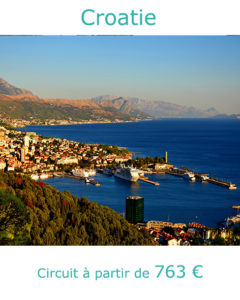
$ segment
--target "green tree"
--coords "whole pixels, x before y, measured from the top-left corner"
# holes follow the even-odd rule
[[[7,190],[0,190],[0,244],[14,244],[29,243],[28,238],[29,240],[29,234],[26,226],[30,221],[29,215],[27,209],[22,200]]]

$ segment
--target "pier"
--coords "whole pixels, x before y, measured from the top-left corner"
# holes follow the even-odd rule
[[[237,189],[236,185],[226,181],[213,178],[208,176],[208,174],[200,174],[196,172],[185,167],[182,167],[182,169],[193,173],[198,181],[204,182],[208,182],[217,185],[227,188],[231,190],[233,190]]]
[[[231,183],[232,182],[227,182],[220,180],[212,178],[209,178],[208,181],[209,182],[213,184],[214,184],[227,188],[231,190],[233,190],[237,189],[236,185]]]
[[[199,181],[203,183],[210,183],[221,186],[227,188],[231,190],[235,190],[237,189],[236,185],[229,182],[213,178],[208,176],[208,174],[201,174],[189,169],[185,167],[181,167],[181,169],[175,168],[171,170],[166,171],[166,173],[171,175],[179,177],[183,177],[185,172],[189,172],[193,173],[197,181]]]
[[[83,177],[76,176],[69,174],[63,174],[65,175],[61,175],[61,177],[67,177],[79,180],[84,180],[87,178]],[[96,186],[100,186],[100,183],[99,183],[95,181],[94,180],[93,178],[89,178],[89,182],[87,182]]]
[[[81,180],[85,179],[82,177],[76,176],[69,174],[65,174],[61,176],[63,177],[67,177],[75,179]]]
[[[183,177],[184,176],[184,172],[180,169],[175,169],[177,170],[170,170],[166,171],[167,174],[172,175],[178,177]]]
[[[99,183],[93,180],[95,179],[91,178],[90,179],[89,178],[90,182],[88,182],[96,186],[100,186],[100,183]]]
[[[240,206],[233,205],[232,208],[233,209],[235,209],[240,210]]]
[[[148,183],[152,184],[156,186],[159,186],[160,184],[160,183],[149,180],[147,177],[143,177],[143,176],[138,179],[138,180]]]

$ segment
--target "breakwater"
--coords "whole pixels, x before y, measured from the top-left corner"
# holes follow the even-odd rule
[[[235,190],[237,189],[236,185],[230,182],[214,178],[211,177],[207,174],[198,173],[192,170],[185,167],[183,167],[179,169],[178,168],[174,168],[170,170],[169,169],[166,173],[171,175],[181,177],[185,177],[187,173],[188,174],[192,174],[193,177],[191,178],[196,178],[193,180],[189,180],[191,181],[195,181],[195,180],[199,181],[203,183],[211,183],[231,190]]]

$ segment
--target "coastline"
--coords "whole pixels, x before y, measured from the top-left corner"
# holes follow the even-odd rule
[[[122,120],[108,121],[86,121],[76,122],[64,123],[64,122],[60,124],[54,124],[50,123],[46,124],[31,124],[19,126],[14,126],[14,128],[22,128],[30,126],[62,126],[75,125],[79,125],[96,124],[110,124],[127,123],[137,123],[143,121],[152,121],[161,120],[159,119],[139,119],[135,120],[131,120],[127,121]]]
[[[40,143],[40,148],[44,145],[45,145],[44,148],[48,143],[50,146],[49,150],[53,144],[55,143],[54,140],[59,140],[60,146],[65,149],[66,153],[69,153],[73,148],[74,144],[78,149],[79,142],[75,142],[65,139],[52,138],[48,138],[44,140],[44,138],[37,134],[36,134],[32,132],[25,132],[25,136],[25,137],[29,135],[30,135],[30,138],[34,140],[34,139],[38,140],[38,143]],[[29,140],[24,139],[24,133],[24,132],[21,132],[21,136],[20,139],[23,139],[25,147],[26,147],[25,142],[28,146],[28,151],[32,151],[31,144],[33,143],[29,144]],[[151,180],[146,179],[144,184],[143,182],[143,185],[147,183],[149,183],[153,184],[154,182],[152,178],[150,178]],[[85,145],[81,147],[88,147],[83,151],[89,151],[90,149],[90,144],[85,144]],[[149,218],[146,220],[164,220],[164,218],[154,218],[154,217],[150,219]],[[187,184],[186,181],[182,181],[182,182],[179,181],[180,184],[185,186]],[[97,149],[98,148],[99,144],[96,144],[96,149],[94,151],[96,151],[96,152],[100,149]],[[95,184],[93,181],[93,185],[99,186],[98,182],[95,181]],[[40,174],[44,175],[44,171],[42,169]],[[105,193],[105,197],[103,194],[103,199],[108,196]],[[91,201],[95,202],[93,198],[93,201],[90,197],[90,201]],[[45,155],[46,159],[48,158],[48,155]],[[126,157],[125,159],[127,160],[130,159]],[[156,221],[158,222],[165,222],[163,221]],[[62,147],[61,145],[61,144],[62,142],[63,144]],[[33,174],[35,173],[30,173],[30,175]],[[108,205],[107,205],[105,206],[112,207]],[[52,151],[53,153],[57,151]],[[120,181],[119,183],[121,185],[122,185]],[[169,174],[172,175],[176,175],[174,174]],[[136,122],[132,122],[130,123],[134,123]],[[101,146],[105,146],[107,145],[103,145]],[[112,146],[110,145],[110,147],[114,147]],[[71,158],[69,157],[69,159],[73,159]],[[96,189],[94,192],[96,193]],[[87,194],[86,196],[89,198]],[[28,175],[27,173],[24,174]],[[119,150],[121,150],[120,147]],[[48,150],[44,150],[47,151],[49,151]],[[57,166],[57,164],[54,165]],[[169,225],[171,223],[170,221]],[[35,138],[34,135],[34,134],[35,134]],[[160,174],[163,172],[159,173]],[[150,188],[153,189],[155,188]],[[205,223],[200,223],[203,224]],[[173,226],[175,225],[170,225]],[[66,126],[65,124],[64,126]],[[92,146],[94,146],[93,144]],[[33,155],[32,153],[31,155]],[[59,177],[58,175],[57,177]],[[44,179],[43,177],[42,179]],[[160,188],[162,188],[161,186]],[[175,221],[174,223],[176,223]],[[161,224],[163,223],[159,223]],[[19,141],[20,143],[20,140]],[[132,156],[132,153],[131,154]],[[50,175],[50,172],[49,173]],[[41,178],[40,179],[41,181]],[[141,184],[142,186],[142,183]],[[72,194],[72,191],[71,192]]]

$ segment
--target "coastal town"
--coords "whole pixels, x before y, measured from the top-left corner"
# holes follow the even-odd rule
[[[107,170],[112,174],[112,168],[115,167],[117,175],[119,165],[133,161],[133,153],[120,147],[109,145],[92,145],[64,139],[49,137],[44,137],[33,132],[23,132],[15,129],[8,125],[0,127],[0,171],[10,171],[31,176],[34,179],[44,179],[53,176],[65,176],[69,174],[74,177],[74,170],[97,170],[101,172]],[[144,217],[142,216],[141,222],[131,222],[140,229],[144,228],[148,231],[155,245],[186,245],[205,244],[232,243],[232,240],[239,243],[239,234],[235,235],[234,231],[239,230],[240,218],[240,214],[222,221],[217,229],[208,228],[198,223],[194,222],[187,224],[153,220],[144,222]],[[171,175],[182,175],[173,165],[167,162],[167,152],[165,159],[159,160],[162,162],[153,164],[152,169],[145,169],[144,172],[155,172],[160,173],[165,172]],[[156,182],[149,181],[142,175],[137,174],[137,179],[153,184],[157,185]],[[132,174],[138,169],[133,168],[129,168]],[[142,165],[138,171],[143,170]],[[130,176],[134,179],[134,175]]]
[[[93,119],[89,119],[78,121],[74,120],[71,118],[60,120],[62,119],[56,119],[52,118],[43,120],[38,118],[31,117],[26,119],[21,119],[11,118],[4,116],[0,111],[0,118],[2,123],[8,124],[12,126],[12,127],[21,128],[27,126],[40,126],[67,125],[88,124],[93,124],[118,123],[122,123],[137,122],[142,120],[144,119],[138,118],[133,119],[135,120],[124,120],[118,119],[110,120],[106,118],[102,117],[100,117]],[[154,118],[146,117],[144,121],[151,120]]]
[[[155,245],[164,246],[180,246],[203,245],[239,245],[240,241],[240,214],[229,218],[219,223],[217,228],[211,228],[201,224],[197,222],[191,222],[187,224],[181,223],[176,223],[161,221],[152,220],[145,223],[140,223],[136,225],[140,228],[145,228],[149,233],[152,238]]]
[[[107,165],[113,162],[119,163],[127,161],[132,158],[132,154],[128,151],[112,146],[90,145],[64,139],[43,137],[33,132],[28,132],[24,133],[16,130],[0,127],[0,170],[15,171],[27,174],[32,174],[37,173],[41,175],[52,174],[66,169],[66,166],[76,167],[78,165],[88,167],[95,166],[97,167]]]

